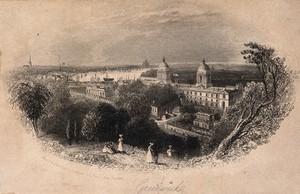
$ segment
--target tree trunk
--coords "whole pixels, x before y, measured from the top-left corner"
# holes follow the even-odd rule
[[[248,119],[240,119],[239,121],[232,132],[221,142],[216,150],[213,155],[213,159],[219,159],[222,153],[223,154],[228,150],[231,145],[233,141],[237,139],[239,135],[242,131],[248,122],[249,122]]]
[[[37,121],[36,120],[32,120],[32,123],[33,127],[36,137],[40,136],[39,135],[38,126],[37,125]]]

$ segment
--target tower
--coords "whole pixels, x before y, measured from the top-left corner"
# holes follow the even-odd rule
[[[169,65],[166,62],[165,57],[163,57],[163,63],[159,65],[159,67],[157,73],[157,79],[158,81],[162,81],[166,83],[170,83],[171,81],[171,76],[172,72],[170,68],[169,69]]]
[[[32,66],[31,54],[29,57],[29,67],[33,67]]]
[[[211,72],[209,67],[206,63],[204,59],[203,60],[202,64],[200,64],[198,68],[196,77],[197,81],[197,86],[203,86],[205,88],[210,87],[212,86],[211,81]]]

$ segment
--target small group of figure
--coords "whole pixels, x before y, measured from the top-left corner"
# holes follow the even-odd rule
[[[124,153],[123,140],[123,134],[119,134],[119,140],[118,138],[119,145],[118,143],[118,147],[117,151],[114,147],[114,144],[112,142],[106,145],[104,145],[104,147],[102,151],[105,153],[108,153],[113,154],[117,152],[122,153]]]
[[[149,147],[148,145],[148,150],[146,156],[146,162],[151,163],[158,164],[158,152],[157,147],[153,144],[155,143],[150,143]],[[176,152],[172,149],[172,145],[169,145],[169,149],[167,151],[167,155],[168,157],[172,157],[174,152]]]

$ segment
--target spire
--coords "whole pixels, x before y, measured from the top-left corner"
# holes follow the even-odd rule
[[[29,57],[29,66],[32,67],[32,65],[31,54]]]
[[[164,56],[162,60],[164,64],[165,63],[166,63],[165,57]]]

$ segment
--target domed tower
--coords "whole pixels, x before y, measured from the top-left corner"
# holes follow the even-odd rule
[[[157,79],[158,81],[162,81],[166,83],[170,83],[171,81],[171,76],[172,72],[170,68],[169,69],[169,65],[166,62],[165,57],[163,57],[163,63],[159,65],[159,67],[157,73]]]
[[[199,65],[197,72],[196,78],[197,80],[197,84],[195,85],[199,86],[203,86],[205,88],[211,87],[212,86],[211,81],[211,72],[209,66],[206,64],[204,59],[203,58],[203,63]]]

